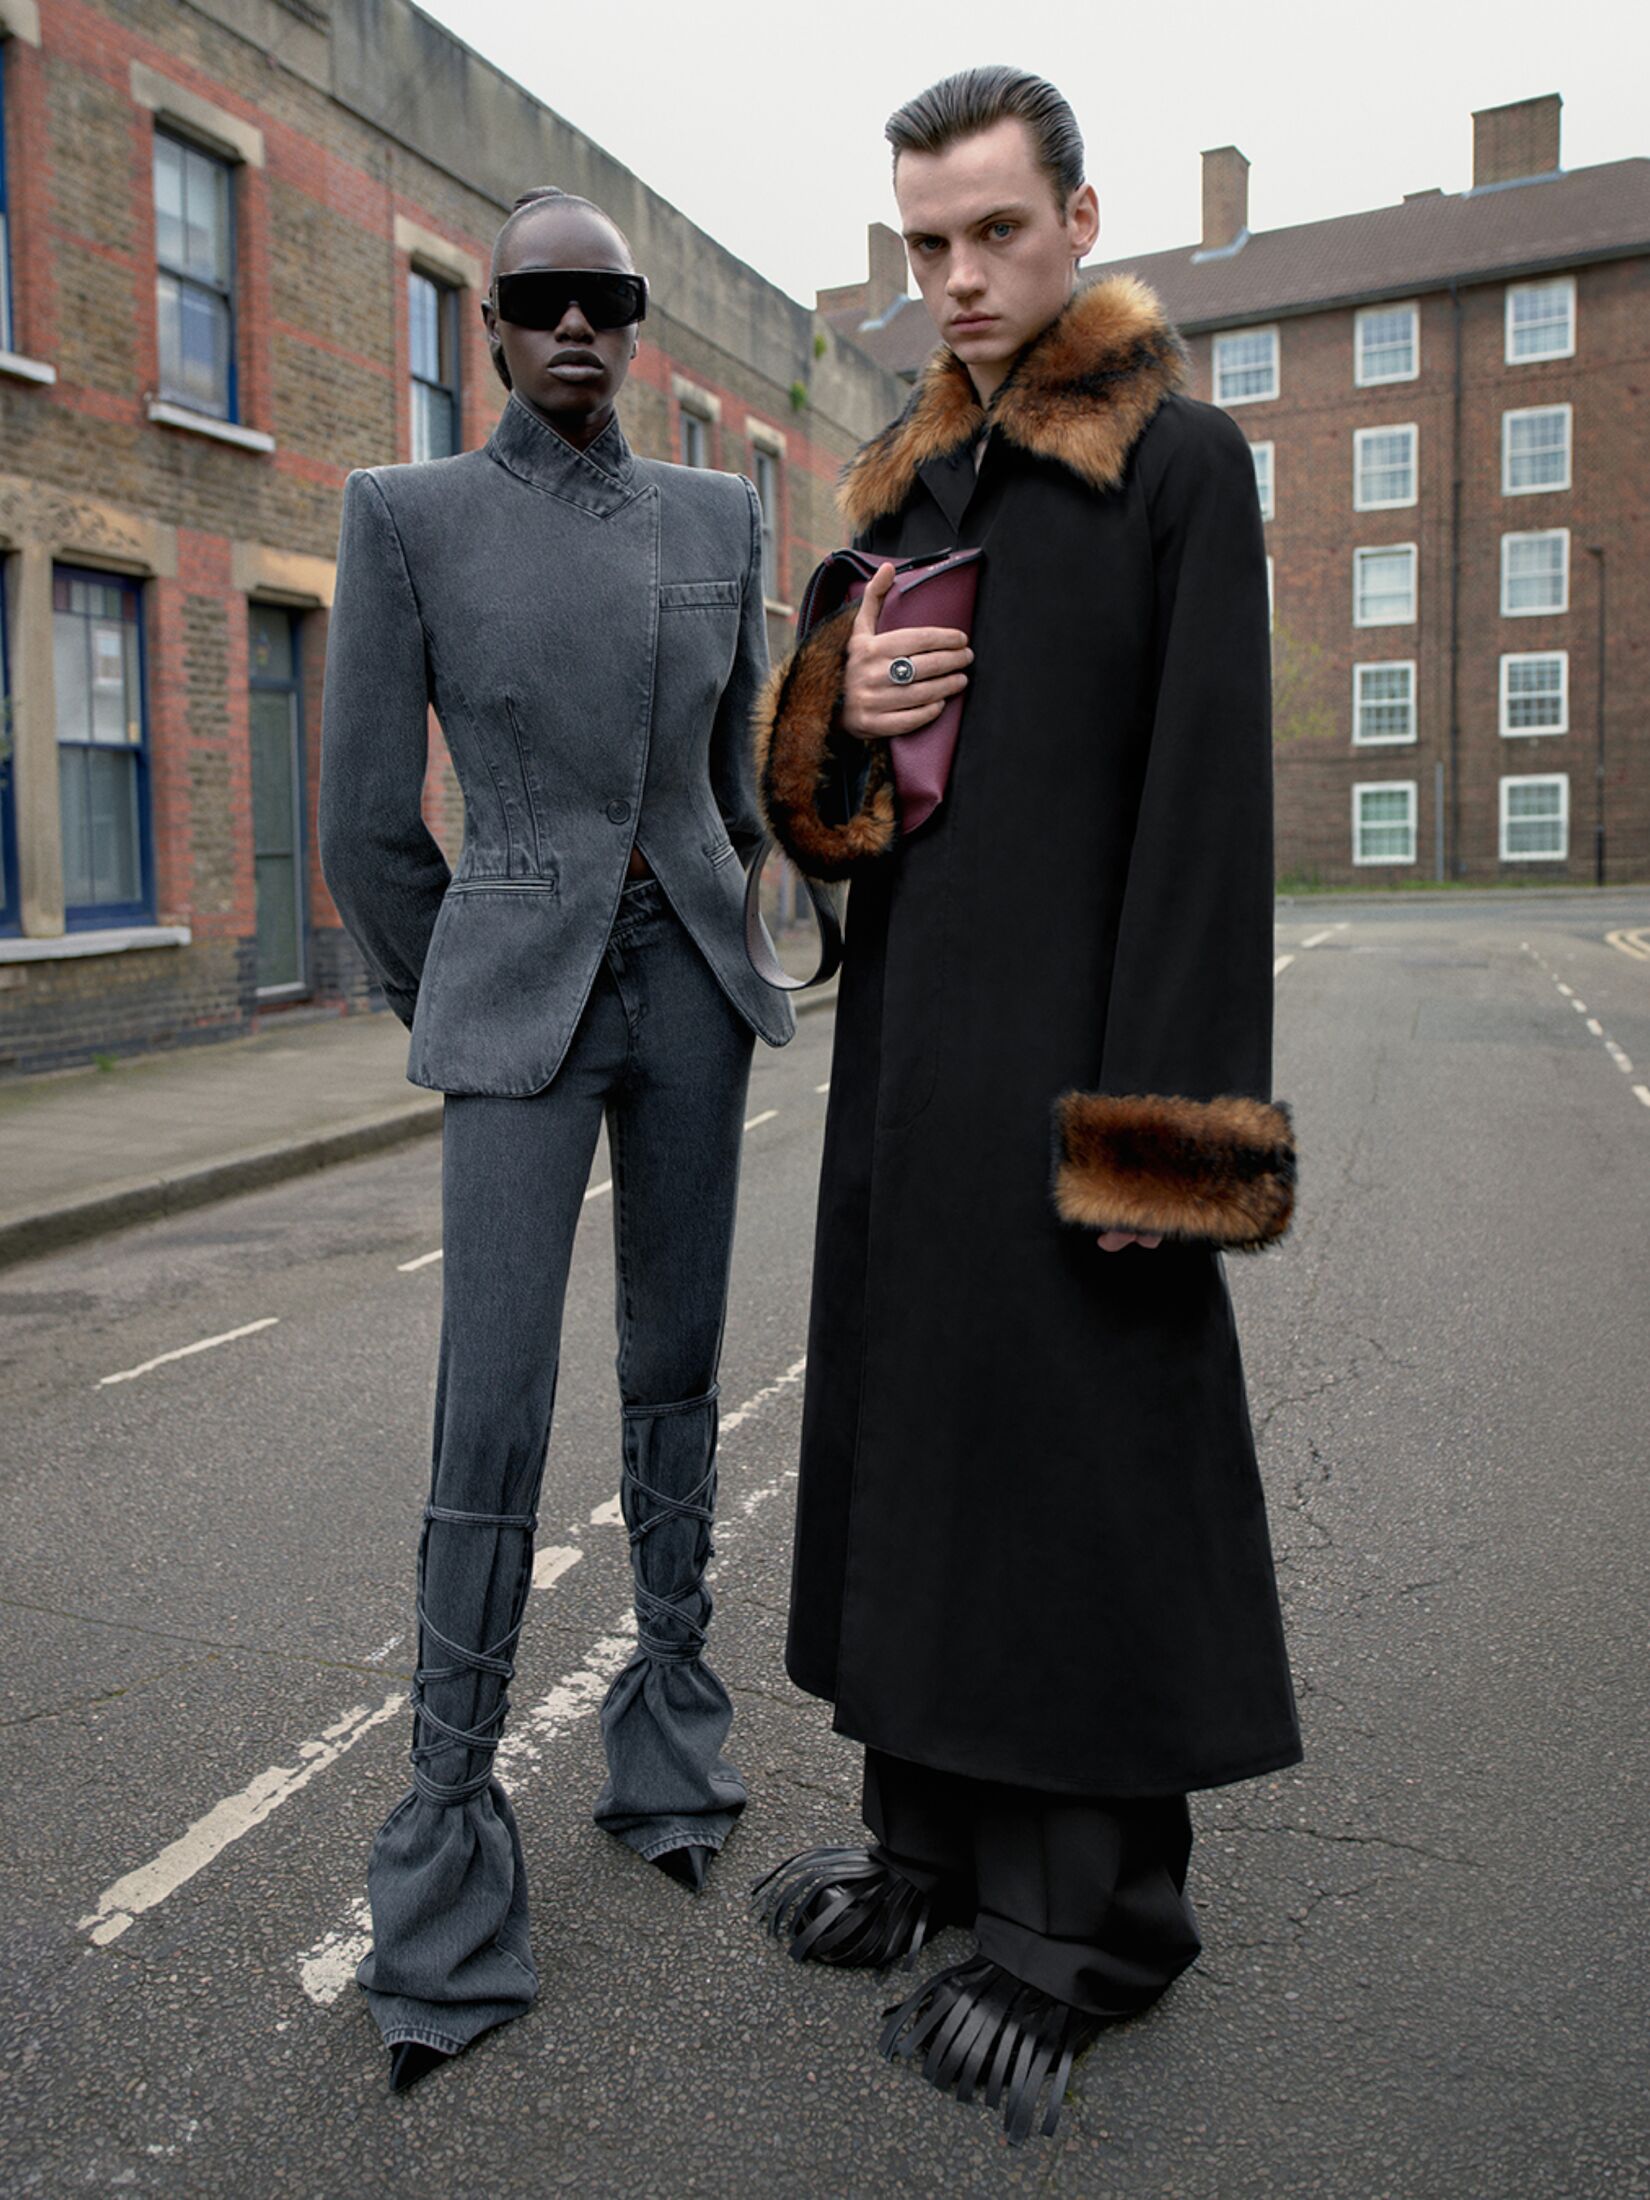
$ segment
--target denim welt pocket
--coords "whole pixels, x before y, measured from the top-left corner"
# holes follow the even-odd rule
[[[555,897],[559,894],[559,881],[553,876],[539,876],[530,878],[500,878],[484,877],[452,881],[447,890],[449,896],[512,893],[536,894]]]
[[[715,610],[738,607],[741,596],[741,583],[736,579],[706,579],[701,580],[661,583],[659,591],[660,610]]]

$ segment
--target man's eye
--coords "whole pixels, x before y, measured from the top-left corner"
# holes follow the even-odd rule
[[[921,238],[916,241],[914,249],[920,254],[930,256],[935,252],[942,248],[943,240],[936,238]]]
[[[993,237],[1000,239],[1006,238],[1014,233],[1017,225],[1009,221],[1003,221],[991,225],[991,233]]]

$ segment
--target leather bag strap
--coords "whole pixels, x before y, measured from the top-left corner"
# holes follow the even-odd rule
[[[799,978],[787,973],[780,962],[760,909],[761,879],[774,846],[772,836],[765,834],[747,861],[744,912],[744,932],[747,954],[758,975],[776,989],[794,993],[827,982],[839,970],[843,955],[843,934],[834,896],[828,887],[799,873],[808,894],[818,930],[819,952],[817,965],[811,975]]]

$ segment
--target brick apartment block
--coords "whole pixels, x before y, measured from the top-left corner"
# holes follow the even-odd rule
[[[492,233],[520,190],[547,181],[596,199],[623,225],[654,290],[622,411],[638,451],[751,473],[772,516],[770,639],[784,647],[800,580],[837,535],[831,489],[843,458],[899,407],[899,381],[687,221],[628,170],[402,0],[0,0],[0,650],[0,1072],[233,1034],[272,1014],[365,1003],[372,996],[314,862],[318,711],[342,481],[349,468],[415,456],[414,419],[450,419],[452,447],[477,446],[502,405],[477,310]],[[228,333],[227,368],[179,366],[162,341],[178,325]],[[426,799],[432,824],[453,845],[461,827],[456,788],[437,738]]]
[[[1084,270],[1089,280],[1128,269],[1153,285],[1189,343],[1195,394],[1230,406],[1269,474],[1267,539],[1273,574],[1278,870],[1283,884],[1595,877],[1617,881],[1650,879],[1650,158],[1633,158],[1567,174],[1560,166],[1560,100],[1553,95],[1474,115],[1474,184],[1463,193],[1414,192],[1398,206],[1257,234],[1247,229],[1248,161],[1230,145],[1203,154],[1204,233],[1197,245]],[[872,233],[870,282],[817,298],[831,324],[908,379],[933,347],[936,331],[919,301],[905,298],[890,232]]]

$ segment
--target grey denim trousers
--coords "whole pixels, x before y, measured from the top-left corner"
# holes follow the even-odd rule
[[[600,1718],[608,1769],[595,1820],[648,1859],[691,1842],[719,1850],[746,1798],[742,1781],[722,1755],[732,1705],[703,1654],[712,1601],[704,1583],[714,1503],[718,1368],[753,1037],[653,879],[625,888],[603,965],[568,1054],[549,1088],[527,1097],[448,1096],[443,1137],[443,1320],[436,1396],[432,1487],[417,1558],[419,1637],[411,1788],[378,1831],[368,1870],[374,1946],[357,1971],[387,2045],[414,2040],[451,2053],[530,2006],[536,1993],[522,1845],[510,1801],[492,1771],[530,1589],[535,1512],[551,1428],[565,1287],[590,1167],[605,1114],[614,1181],[622,1509],[631,1540],[638,1647],[609,1690]]]

